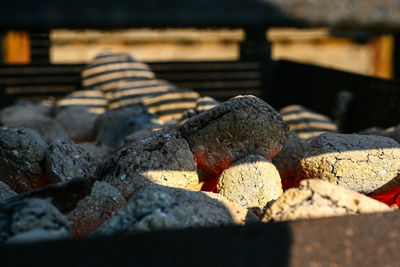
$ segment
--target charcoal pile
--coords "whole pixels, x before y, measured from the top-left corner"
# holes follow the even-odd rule
[[[157,78],[149,66],[127,55],[104,52],[95,58],[82,73],[82,90],[73,92],[52,104],[20,102],[0,110],[0,243],[10,243],[82,236],[95,236],[212,226],[239,225],[377,212],[392,212],[400,202],[400,164],[399,125],[388,129],[372,128],[356,134],[342,134],[330,118],[298,105],[289,106],[277,111],[262,99],[251,95],[237,96],[223,103],[185,88],[179,88],[168,82]]]

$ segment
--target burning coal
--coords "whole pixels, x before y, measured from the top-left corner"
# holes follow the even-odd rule
[[[398,178],[400,146],[394,139],[397,128],[382,132],[373,132],[374,136],[339,134],[336,126],[329,118],[300,106],[293,106],[282,109],[281,114],[261,99],[254,96],[238,96],[222,103],[208,97],[202,98],[196,92],[178,88],[168,82],[157,79],[148,66],[124,54],[103,53],[97,57],[82,74],[83,91],[74,92],[51,105],[21,103],[4,109],[0,112],[0,216],[4,220],[0,227],[1,242],[18,242],[22,240],[97,235],[225,225],[314,218],[320,217],[390,211],[389,205],[400,204],[400,183]]]

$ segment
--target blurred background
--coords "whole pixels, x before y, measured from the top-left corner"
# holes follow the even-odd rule
[[[240,42],[244,39],[244,31],[240,29],[219,30],[177,29],[166,30],[138,29],[105,31],[87,30],[66,30],[59,29],[53,30],[49,34],[31,33],[20,31],[8,31],[1,35],[2,56],[0,60],[7,64],[23,64],[30,63],[33,57],[40,57],[42,53],[50,53],[50,63],[87,63],[100,51],[106,48],[118,52],[127,52],[139,59],[147,62],[158,61],[176,61],[235,60],[239,59]],[[346,35],[334,34],[323,28],[315,29],[299,29],[273,28],[266,32],[267,38],[271,43],[272,59],[287,59],[368,75],[384,78],[392,78],[394,37],[390,35],[385,35],[370,37],[348,32]]]

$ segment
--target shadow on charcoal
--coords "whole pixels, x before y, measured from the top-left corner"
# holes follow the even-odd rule
[[[62,212],[66,213],[70,211],[75,207],[76,203],[90,193],[94,180],[88,179],[77,178],[65,182],[56,184],[52,184],[47,186],[26,192],[0,202],[0,209],[8,205],[31,198],[47,199],[51,199],[51,203]]]
[[[39,261],[41,266],[72,266],[76,265],[95,266],[101,266],[105,263],[111,263],[116,266],[266,266],[289,266],[291,258],[291,251],[292,237],[289,223],[269,223],[261,225],[252,225],[245,227],[219,227],[158,232],[130,235],[117,235],[109,237],[101,237],[73,240],[63,240],[30,244],[20,244],[5,246],[0,249],[0,256],[4,264],[11,263],[15,266],[26,266]]]
[[[167,230],[232,225],[256,224],[260,220],[249,210],[233,203],[222,197],[210,192],[205,192],[188,190],[152,184],[145,187],[137,191],[117,213],[92,233],[92,235],[109,235]]]

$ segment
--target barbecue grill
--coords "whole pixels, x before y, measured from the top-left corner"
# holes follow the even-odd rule
[[[53,28],[89,28],[106,29],[136,27],[164,28],[169,27],[215,27],[244,28],[246,37],[241,45],[240,60],[215,62],[176,62],[150,63],[151,67],[159,78],[168,80],[179,86],[195,89],[201,94],[224,100],[239,94],[252,94],[260,97],[277,109],[290,104],[301,104],[321,113],[336,117],[343,132],[350,133],[373,126],[388,127],[399,123],[397,116],[400,112],[400,83],[396,80],[387,80],[326,68],[283,60],[272,61],[270,57],[270,45],[264,34],[269,27],[302,27],[327,26],[334,30],[357,30],[372,34],[387,32],[397,33],[400,29],[400,3],[387,0],[310,1],[306,0],[220,1],[162,1],[154,0],[137,3],[130,1],[113,2],[101,0],[91,3],[72,1],[65,3],[44,0],[39,4],[24,0],[22,5],[10,1],[0,12],[0,29],[28,29],[42,41],[33,44],[33,64],[16,66],[0,65],[0,106],[3,107],[21,98],[41,98],[51,96],[62,96],[79,88],[82,65],[49,64],[49,46],[48,31]],[[400,213],[394,212],[389,214],[376,214],[268,224],[251,226],[198,229],[87,239],[65,240],[4,246],[0,248],[0,260],[11,266],[40,264],[44,266],[112,264],[125,265],[143,264],[168,265],[200,265],[213,264],[240,265],[249,264],[281,266],[328,265],[395,265],[399,258]],[[343,92],[352,96],[340,117],[334,111]],[[398,50],[394,50],[395,63],[398,56]],[[396,63],[394,73],[398,77],[398,71]]]

